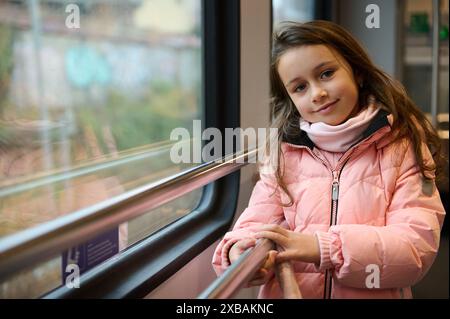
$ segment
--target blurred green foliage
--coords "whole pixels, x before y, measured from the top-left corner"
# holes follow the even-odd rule
[[[3,110],[3,106],[7,98],[7,91],[9,87],[13,65],[13,33],[12,28],[4,25],[0,25],[0,116]]]
[[[177,127],[183,127],[191,131],[192,121],[200,116],[200,104],[198,92],[185,90],[175,87],[172,83],[157,81],[150,84],[146,96],[140,99],[134,99],[111,90],[104,106],[80,107],[76,109],[77,127],[81,129],[87,125],[91,127],[104,148],[106,147],[102,137],[102,127],[109,126],[113,135],[118,151],[125,150],[161,141],[169,140],[171,131]]]

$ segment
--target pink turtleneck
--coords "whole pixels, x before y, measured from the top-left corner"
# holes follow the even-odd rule
[[[344,152],[361,137],[364,130],[369,126],[371,121],[378,112],[380,108],[374,101],[374,99],[370,99],[367,107],[355,116],[349,119],[344,123],[334,126],[322,122],[310,123],[300,118],[300,128],[307,133],[310,138],[318,148],[331,152]]]

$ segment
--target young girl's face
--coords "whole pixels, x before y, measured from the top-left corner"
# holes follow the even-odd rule
[[[293,48],[285,52],[279,60],[278,67],[278,73],[290,97],[304,120],[312,123],[319,122],[323,122],[330,125],[338,125],[344,122],[358,112],[358,87],[350,65],[337,53],[333,53],[326,45],[308,45]]]

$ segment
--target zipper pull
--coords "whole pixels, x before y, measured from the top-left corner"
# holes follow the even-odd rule
[[[337,171],[333,171],[333,176],[332,193],[332,200],[338,200],[339,190],[339,183]]]

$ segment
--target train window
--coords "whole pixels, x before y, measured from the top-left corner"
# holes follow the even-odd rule
[[[316,17],[316,9],[317,1],[313,0],[306,0],[302,1],[294,0],[272,0],[273,16],[273,22],[275,27],[280,21],[291,21],[304,22],[312,20]]]
[[[195,163],[175,163],[170,160],[170,132],[178,127],[192,129],[192,120],[204,118],[202,84],[203,74],[201,24],[201,1],[193,0],[92,1],[32,0],[0,1],[0,238],[71,213],[127,191],[171,175],[199,164]],[[197,190],[131,221],[106,234],[109,241],[109,255],[113,255],[192,211],[198,205],[203,190]],[[0,285],[0,298],[21,297],[35,297],[61,284],[61,268],[71,255],[70,249],[59,258],[45,263],[34,270],[25,272]],[[97,264],[105,256],[96,257]]]
[[[431,115],[432,77],[433,72],[432,63],[432,58],[433,42],[432,38],[433,18],[433,5],[431,2],[422,0],[409,0],[403,2],[404,10],[404,18],[402,22],[403,32],[405,35],[402,45],[404,49],[401,65],[403,73],[403,81],[406,88],[411,97],[420,108],[428,115],[430,120],[433,120]],[[437,106],[437,118],[436,125],[442,138],[448,141],[449,103],[448,95],[449,79],[448,57],[449,57],[448,35],[449,15],[449,1],[441,1],[439,10],[440,18],[439,38],[440,46],[440,60],[438,64],[439,74],[438,81]]]

